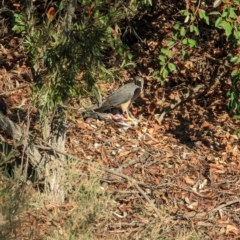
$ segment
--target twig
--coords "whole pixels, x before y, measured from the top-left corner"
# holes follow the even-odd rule
[[[214,213],[218,211],[223,208],[228,207],[226,206],[232,205],[236,203],[239,203],[240,201],[240,199],[235,199],[237,200],[230,201],[225,204],[220,205],[217,207],[209,211],[205,212],[201,212],[197,213],[193,216],[189,216],[183,215],[182,217],[189,219],[194,218],[198,218],[198,217],[202,218],[208,214]]]
[[[209,198],[207,197],[206,197],[197,192],[193,191],[194,190],[184,188],[177,185],[178,184],[173,184],[171,185],[179,188],[181,189],[181,190],[189,192],[194,194],[200,197],[205,198]]]
[[[221,65],[219,68],[219,70],[223,69],[223,71],[219,73],[219,75],[214,78],[209,84],[204,84],[206,85],[200,84],[198,85],[185,94],[180,98],[176,100],[172,101],[172,103],[161,113],[160,118],[159,116],[157,120],[160,124],[163,121],[166,115],[167,114],[179,105],[186,101],[191,99],[201,94],[200,89],[203,89],[204,91],[216,88],[216,87],[219,83],[221,79],[224,74],[225,67],[229,66],[226,60],[222,67]]]
[[[226,206],[232,205],[236,203],[239,203],[240,201],[240,199],[235,199],[237,200],[230,201],[225,204],[222,204],[215,208],[210,211],[209,212],[209,213],[213,213],[218,211],[223,208],[228,207]]]
[[[167,107],[166,108],[162,113],[158,119],[158,122],[161,123],[162,123],[163,120],[165,116],[166,115],[175,108],[182,103],[189,99],[194,97],[196,94],[197,93],[198,93],[201,88],[205,88],[206,87],[202,84],[199,85],[195,87],[195,88],[191,90],[187,93],[185,94],[180,98],[176,100]]]
[[[122,165],[116,169],[116,172],[120,172],[124,169],[132,165],[136,164],[140,162],[141,163],[145,162],[150,155],[149,153],[145,153],[136,159],[131,160],[128,162]]]
[[[151,204],[158,217],[159,217],[161,221],[162,218],[161,215],[159,211],[154,204],[153,201],[151,201],[144,191],[139,187],[138,182],[134,179],[126,175],[104,167],[100,166],[96,166],[90,162],[88,161],[83,160],[72,155],[61,151],[55,148],[54,148],[48,144],[49,147],[42,146],[38,145],[35,145],[36,148],[46,150],[54,151],[67,157],[75,159],[80,161],[97,169],[110,173],[123,178],[126,179],[132,183],[135,187],[147,201],[147,202]]]
[[[11,89],[8,90],[0,93],[0,96],[5,95],[7,95],[11,93],[9,92],[17,91],[17,90],[26,88],[28,85],[25,85],[21,86]]]
[[[138,227],[146,225],[146,224],[139,222],[134,221],[132,222],[128,223],[130,222],[119,222],[111,224],[111,226],[120,228],[121,227],[125,226],[130,227]]]

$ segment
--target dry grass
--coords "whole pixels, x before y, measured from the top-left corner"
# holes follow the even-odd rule
[[[27,240],[31,239],[38,240],[44,239],[51,240],[71,240],[78,239],[82,240],[95,239],[107,239],[111,240],[120,239],[174,239],[170,232],[175,228],[179,232],[176,239],[189,239],[193,240],[198,239],[191,228],[179,229],[176,225],[171,223],[167,224],[167,218],[164,221],[164,227],[157,218],[147,221],[149,215],[152,215],[153,210],[149,208],[145,201],[138,202],[138,216],[142,215],[142,221],[137,222],[131,227],[131,222],[127,217],[123,218],[122,222],[115,221],[116,217],[115,213],[119,206],[119,199],[128,199],[128,193],[116,193],[107,194],[100,185],[100,180],[102,173],[93,169],[89,169],[75,160],[69,160],[66,168],[65,191],[66,191],[65,202],[60,205],[54,203],[51,196],[43,192],[40,188],[41,184],[28,182],[24,183],[15,176],[7,176],[5,170],[1,169],[1,185],[0,194],[1,200],[0,239],[5,240]],[[168,208],[161,209],[161,215],[167,216]]]
[[[28,185],[15,177],[5,176],[3,168],[1,172],[1,183],[0,196],[1,201],[0,238],[5,239],[56,239],[96,239],[96,232],[98,224],[102,218],[106,220],[109,212],[110,201],[109,197],[100,186],[100,180],[101,174],[98,172],[82,172],[83,168],[75,161],[69,161],[66,170],[66,176],[65,187],[66,193],[64,204],[58,205],[52,201],[52,197],[46,194],[39,188],[39,184],[34,184],[28,181]]]

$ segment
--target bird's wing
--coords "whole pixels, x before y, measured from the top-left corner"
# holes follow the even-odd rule
[[[132,82],[125,85],[124,85],[111,94],[102,104],[100,108],[96,109],[98,111],[104,111],[118,106],[131,100],[134,95],[135,89],[138,88],[140,88],[133,83],[135,82]]]
[[[132,102],[133,102],[138,98],[141,93],[141,88],[140,87],[136,87],[132,98],[131,101]]]

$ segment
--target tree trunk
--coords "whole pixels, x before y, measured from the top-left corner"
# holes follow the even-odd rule
[[[60,204],[64,201],[64,184],[65,172],[64,168],[65,162],[65,156],[50,151],[41,153],[38,150],[36,146],[31,140],[30,135],[25,132],[19,125],[13,122],[0,111],[0,127],[8,136],[12,138],[15,146],[19,146],[23,145],[25,149],[25,153],[29,159],[30,164],[34,167],[38,174],[40,178],[45,178],[45,191],[51,194],[53,201]],[[47,119],[44,124],[43,131],[44,141],[53,147],[59,150],[64,152],[65,148],[66,127],[64,125],[64,118],[60,117],[59,119],[56,118],[50,126]]]

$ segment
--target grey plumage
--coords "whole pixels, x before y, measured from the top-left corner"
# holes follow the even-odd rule
[[[111,94],[102,104],[99,108],[95,109],[95,111],[99,112],[103,112],[112,108],[117,107],[121,107],[123,112],[127,112],[128,115],[128,108],[130,104],[138,98],[143,88],[144,80],[142,77],[138,76],[134,77],[134,81],[124,85]]]

